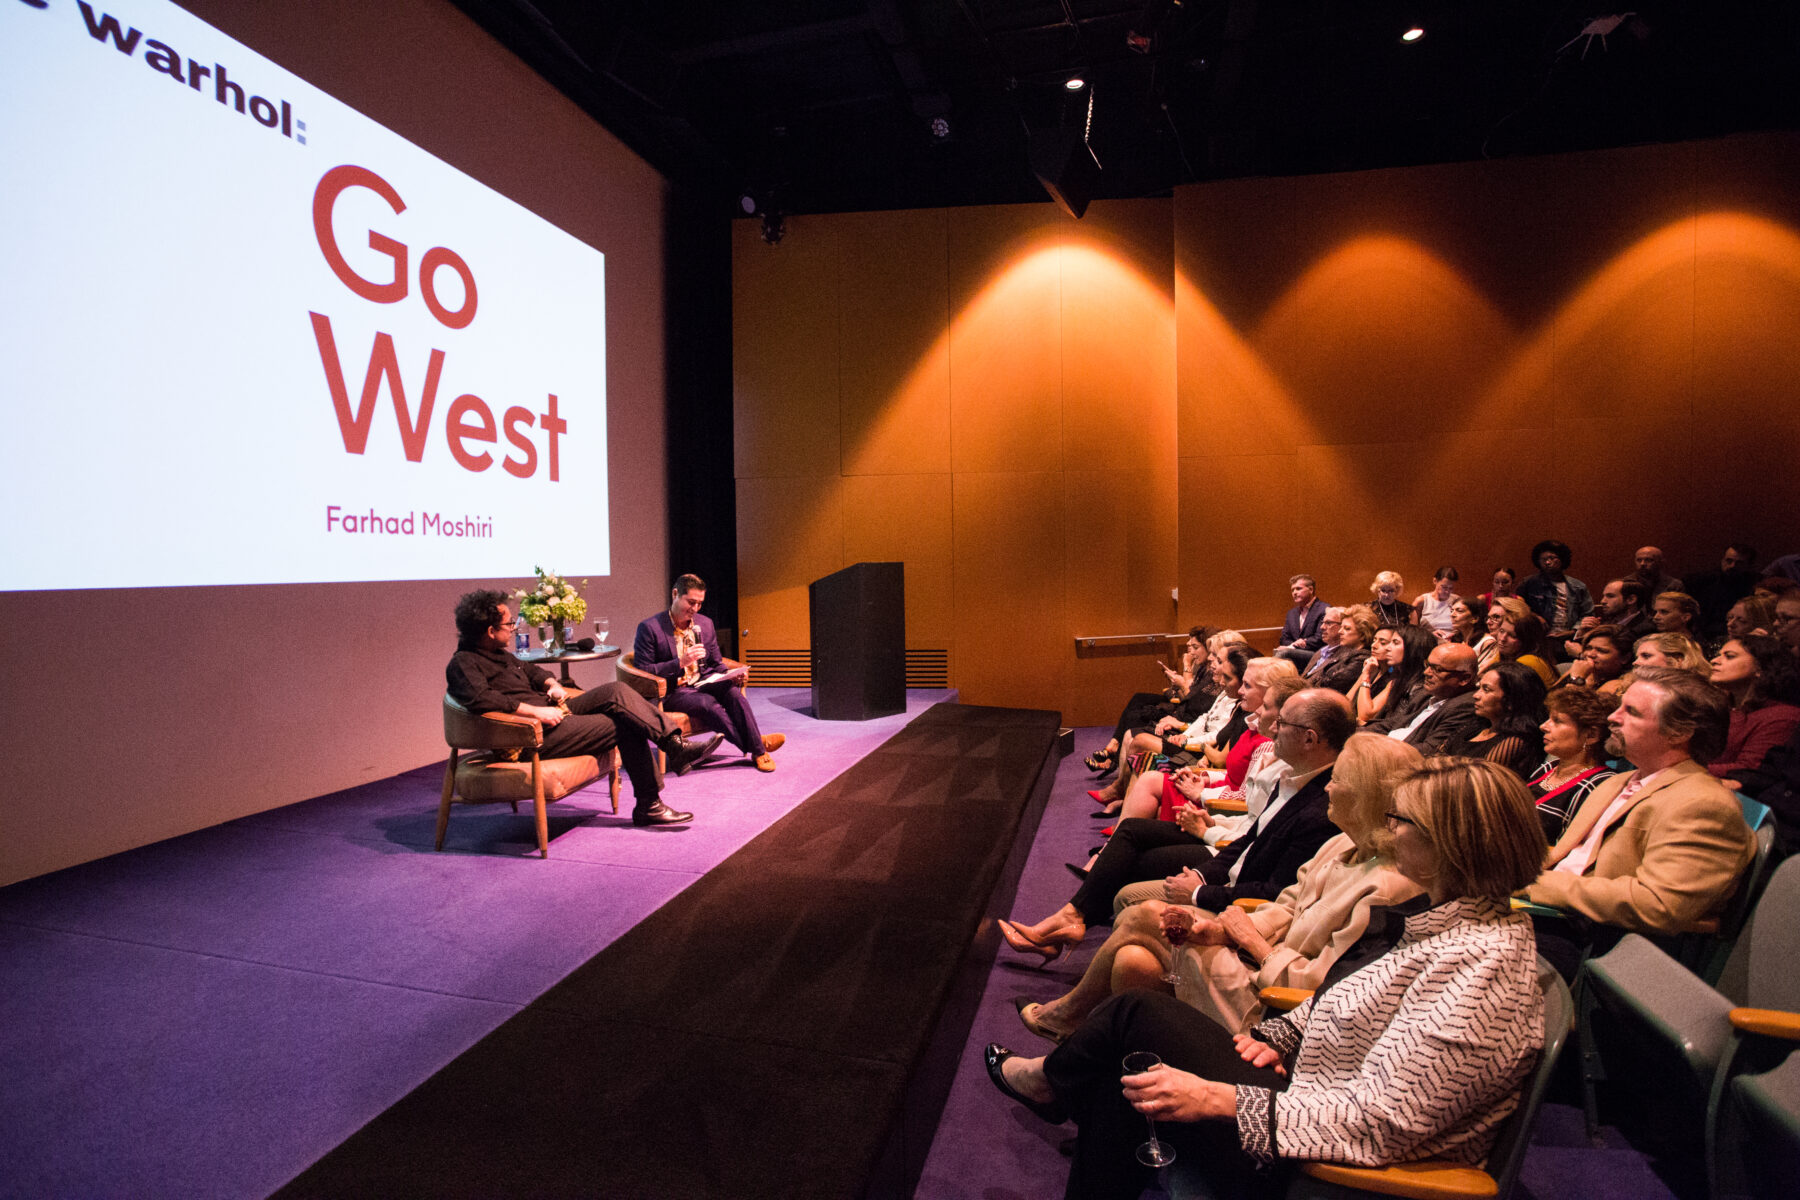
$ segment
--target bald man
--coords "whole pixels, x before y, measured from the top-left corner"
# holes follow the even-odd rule
[[[1680,592],[1684,590],[1682,579],[1669,576],[1663,573],[1664,554],[1657,546],[1643,546],[1634,553],[1634,571],[1632,577],[1642,583],[1652,598],[1663,592]]]
[[[1476,732],[1481,722],[1474,712],[1474,692],[1478,676],[1477,657],[1472,647],[1462,644],[1444,643],[1433,648],[1426,662],[1421,688],[1390,718],[1370,722],[1364,729],[1406,742],[1428,756],[1439,754],[1452,738],[1460,739]]]

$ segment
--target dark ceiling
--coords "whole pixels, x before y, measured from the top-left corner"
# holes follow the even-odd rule
[[[746,189],[783,213],[847,211],[1042,200],[1030,153],[1052,147],[1060,129],[1064,153],[1079,153],[1082,131],[1101,169],[1091,184],[1095,197],[1155,196],[1182,182],[1445,162],[1688,139],[1756,129],[1800,128],[1800,4],[1790,0],[1640,0],[1633,10],[1538,0],[948,0],[456,0],[460,7],[677,184],[731,207]],[[1399,35],[1415,24],[1427,33],[1409,45]],[[948,138],[933,137],[932,117],[948,122]],[[1088,81],[1080,92],[1063,86],[1073,73]],[[1582,34],[1597,19],[1605,37]]]

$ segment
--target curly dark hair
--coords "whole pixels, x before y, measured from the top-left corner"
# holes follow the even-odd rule
[[[487,630],[495,625],[498,610],[508,600],[508,593],[501,591],[488,589],[469,592],[459,598],[454,616],[460,646],[467,649],[478,644],[485,638]]]
[[[1572,565],[1572,555],[1569,547],[1566,543],[1553,539],[1545,539],[1534,545],[1530,553],[1531,561],[1534,567],[1538,567],[1540,556],[1547,551],[1554,552],[1559,558],[1562,568],[1566,570]]]
[[[1800,667],[1780,639],[1770,635],[1751,634],[1735,639],[1755,661],[1758,672],[1749,689],[1744,702],[1745,710],[1752,711],[1774,703],[1800,704]]]

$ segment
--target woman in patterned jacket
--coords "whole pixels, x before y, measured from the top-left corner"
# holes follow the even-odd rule
[[[1435,1157],[1476,1164],[1486,1156],[1498,1125],[1511,1113],[1543,1042],[1543,1011],[1531,921],[1509,908],[1509,895],[1535,878],[1545,852],[1544,833],[1525,788],[1512,773],[1485,761],[1430,759],[1396,790],[1389,816],[1396,867],[1428,894],[1389,911],[1388,940],[1371,936],[1343,958],[1312,999],[1235,1037],[1160,992],[1126,992],[1108,1001],[1046,1059],[1022,1059],[995,1044],[986,1049],[987,1068],[998,1088],[1048,1120],[1076,1119],[1080,1128],[1066,1196],[1084,1199],[1138,1197],[1152,1176],[1134,1157],[1148,1118],[1219,1196],[1280,1195],[1291,1159],[1374,1166]],[[1165,1066],[1120,1079],[1123,1056],[1138,1050],[1160,1054]]]

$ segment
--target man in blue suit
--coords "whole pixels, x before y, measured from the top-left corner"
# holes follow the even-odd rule
[[[762,735],[740,684],[748,672],[744,666],[725,671],[713,622],[699,611],[705,598],[705,584],[697,575],[683,574],[673,582],[669,609],[642,620],[636,630],[633,653],[636,668],[669,681],[663,709],[688,714],[697,728],[721,731],[726,739],[753,759],[758,770],[769,772],[776,769],[771,754],[786,742],[783,734]]]

